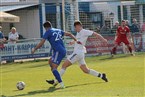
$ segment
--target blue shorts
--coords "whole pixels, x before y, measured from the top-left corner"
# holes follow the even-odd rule
[[[66,55],[66,51],[58,52],[60,51],[53,51],[53,54],[51,58],[52,58],[52,63],[59,65],[63,59]]]

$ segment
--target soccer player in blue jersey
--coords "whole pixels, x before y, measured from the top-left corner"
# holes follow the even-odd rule
[[[50,64],[52,72],[55,77],[60,84],[61,89],[62,88],[65,88],[64,84],[58,71],[57,70],[58,67],[62,60],[65,56],[66,55],[66,51],[63,41],[63,36],[69,36],[75,40],[76,41],[77,41],[76,39],[71,33],[65,32],[59,29],[53,28],[52,27],[51,23],[48,21],[43,24],[43,25],[46,30],[45,34],[44,34],[43,38],[39,44],[34,48],[32,50],[32,54],[34,54],[34,52],[44,44],[47,39],[50,43],[53,51],[53,54],[51,58],[50,59]],[[76,42],[79,43],[80,45],[80,42]]]

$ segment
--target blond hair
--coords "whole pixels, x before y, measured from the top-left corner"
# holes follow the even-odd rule
[[[12,27],[11,30],[16,30],[16,28],[14,27]]]

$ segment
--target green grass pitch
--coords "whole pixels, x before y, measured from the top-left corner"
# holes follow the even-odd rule
[[[134,57],[133,57],[129,55],[116,55],[115,58],[109,58],[109,56],[102,56],[92,57],[86,58],[86,61],[89,67],[96,70],[101,72],[105,72],[107,74],[109,81],[108,83],[103,82],[101,79],[83,73],[80,69],[76,63],[72,66],[68,68],[63,77],[63,80],[67,88],[63,89],[59,89],[58,87],[55,88],[45,82],[46,79],[52,79],[54,78],[51,72],[46,60],[42,61],[34,62],[14,63],[0,66],[1,73],[0,82],[0,96],[3,97],[144,97],[145,90],[144,89],[145,84],[144,83],[145,74],[144,69],[145,71],[144,63],[145,65],[145,59],[144,55],[145,53],[139,53]],[[26,87],[24,90],[20,91],[16,89],[16,83],[19,81],[23,81],[26,83]]]

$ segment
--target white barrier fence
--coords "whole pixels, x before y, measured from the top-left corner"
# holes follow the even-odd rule
[[[0,48],[0,60],[6,60],[4,61],[11,60],[15,60],[24,59],[35,58],[48,57],[51,53],[50,51],[51,47],[48,41],[46,41],[44,45],[39,49],[37,50],[35,54],[32,55],[31,53],[31,49],[37,45],[40,41],[42,39],[29,39],[31,40],[26,39],[28,40],[19,41],[18,43],[14,44],[4,44],[4,48]],[[86,45],[87,51],[87,56],[100,55],[106,54],[110,54],[110,50],[111,50],[114,44],[114,35],[109,35],[111,36],[105,35],[104,36],[108,41],[108,46],[104,45],[104,44],[94,37],[89,37]],[[145,34],[135,34],[134,36],[133,34],[133,38],[135,49],[138,51],[145,51]],[[65,44],[66,44],[67,52],[68,55],[72,53],[73,51],[73,46],[67,44],[72,40],[66,39]],[[120,46],[117,51],[119,53],[123,53],[123,51],[122,46]]]
[[[114,45],[114,37],[116,36],[112,35],[103,35],[105,39],[106,38],[108,42],[108,45],[104,45],[107,43],[102,43],[100,40],[95,37],[89,37],[86,44],[87,54],[87,56],[94,56],[99,55],[110,54],[110,52]],[[143,35],[140,33],[139,33],[132,35],[132,37],[133,43],[130,44],[134,45],[135,51],[145,51],[145,37],[144,33]],[[72,39],[68,39],[66,42],[67,52],[68,55],[72,53],[73,48],[74,47],[68,44],[71,40]],[[129,51],[128,50],[127,48],[126,50],[126,46],[125,48],[126,52],[124,52],[124,48],[122,44],[117,48],[117,53],[125,53]]]
[[[0,49],[0,53],[1,61],[6,60],[6,61],[9,60],[13,60],[24,59],[35,58],[48,57],[50,50],[51,46],[50,46],[49,42],[46,41],[44,45],[39,49],[37,50],[35,54],[32,55],[31,52],[32,48],[36,46],[40,41],[42,39],[33,39],[29,40],[20,41],[17,43],[13,44],[7,43],[9,44],[4,44],[4,48],[2,48]]]

